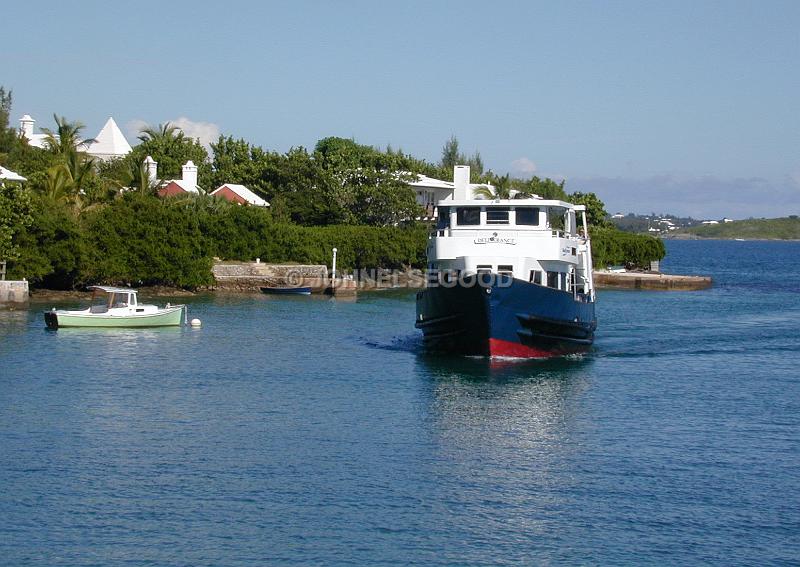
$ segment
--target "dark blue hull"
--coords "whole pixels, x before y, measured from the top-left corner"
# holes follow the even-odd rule
[[[582,296],[530,283],[518,279],[500,278],[489,285],[481,285],[469,278],[456,285],[431,287],[417,293],[417,314],[416,327],[423,331],[426,347],[433,350],[480,356],[502,356],[528,358],[537,358],[557,356],[585,351],[592,344],[596,325],[594,303]]]

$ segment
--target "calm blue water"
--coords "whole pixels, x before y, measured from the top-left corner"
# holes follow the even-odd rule
[[[35,304],[29,312],[0,312],[0,563],[7,565],[123,565],[386,564],[456,565],[605,564],[797,564],[800,559],[800,292],[800,243],[738,242],[669,242],[665,272],[712,274],[717,285],[704,292],[601,292],[598,303],[600,324],[595,350],[583,359],[493,364],[481,359],[435,358],[422,354],[415,329],[413,292],[363,294],[358,301],[250,296],[192,298],[190,314],[203,320],[202,329],[46,331],[39,310],[52,304]]]

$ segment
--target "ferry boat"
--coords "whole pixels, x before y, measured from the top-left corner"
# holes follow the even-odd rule
[[[469,168],[456,165],[453,193],[437,203],[438,223],[427,244],[428,267],[426,289],[417,293],[416,327],[422,331],[427,349],[479,356],[520,358],[545,358],[583,352],[592,344],[596,327],[594,287],[592,273],[591,246],[587,227],[585,206],[535,197],[520,199],[477,199],[473,194],[474,185],[469,184]]]

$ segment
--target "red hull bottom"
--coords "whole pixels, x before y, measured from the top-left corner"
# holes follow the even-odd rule
[[[529,346],[500,339],[489,338],[489,356],[494,357],[525,358],[549,358],[566,355],[571,351],[557,350],[547,350]]]

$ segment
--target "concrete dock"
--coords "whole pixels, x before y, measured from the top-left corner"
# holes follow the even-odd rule
[[[311,287],[314,293],[321,293],[329,286],[327,266],[320,265],[269,264],[260,262],[231,262],[215,261],[212,270],[215,281],[214,289],[230,291],[257,292],[263,287],[293,287],[306,286]]]
[[[599,289],[630,289],[653,290],[688,291],[707,289],[712,286],[712,277],[702,276],[672,275],[659,273],[641,272],[615,272],[597,269],[594,273],[594,284]]]
[[[11,309],[27,307],[29,300],[29,283],[25,280],[20,281],[8,280],[0,280],[0,308]]]

